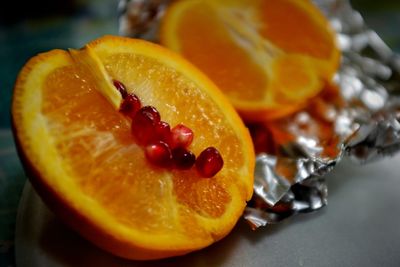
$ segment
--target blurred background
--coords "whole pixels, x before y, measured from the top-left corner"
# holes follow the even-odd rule
[[[118,14],[117,10],[118,0],[42,0],[30,1],[26,0],[14,1],[7,0],[1,2],[0,13],[0,266],[14,266],[13,249],[13,239],[18,202],[25,179],[17,157],[16,156],[10,129],[10,104],[13,86],[18,72],[27,60],[36,54],[56,48],[79,48],[89,41],[106,34],[118,34]],[[352,0],[353,7],[360,11],[369,26],[376,31],[391,48],[400,54],[400,0]]]
[[[118,0],[41,0],[31,1],[27,0],[13,1],[6,0],[2,2],[0,9],[0,102],[1,109],[0,116],[0,128],[9,128],[10,122],[9,107],[12,88],[19,70],[29,58],[41,52],[47,51],[56,48],[64,49],[69,48],[78,48],[93,39],[106,34],[118,34],[118,23],[117,10]]]

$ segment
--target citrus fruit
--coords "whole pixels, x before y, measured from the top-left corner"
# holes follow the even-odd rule
[[[12,107],[12,119],[17,146],[24,166],[33,185],[47,204],[60,218],[86,238],[98,246],[116,255],[131,259],[154,259],[184,254],[207,246],[228,234],[235,224],[252,194],[254,163],[254,153],[249,133],[234,109],[226,98],[209,79],[181,57],[157,45],[144,41],[112,36],[105,36],[89,43],[82,50],[53,50],[30,59],[20,73],[15,86]],[[141,131],[145,128],[135,128],[126,106],[119,111],[128,95],[134,95],[140,100],[142,108],[134,115],[159,113],[157,118],[174,127],[173,134],[182,133],[175,154],[182,164],[176,168],[168,168],[151,163],[161,150],[151,150],[166,147],[166,143],[160,141],[144,148],[136,142],[134,129]],[[214,164],[218,169],[205,178],[190,161],[209,147],[213,147],[223,159],[223,166]],[[133,96],[129,102],[140,104]]]
[[[181,0],[173,3],[167,10],[161,24],[160,33],[160,42],[167,47],[180,53],[207,74],[227,96],[246,121],[262,121],[266,119],[281,117],[303,108],[308,99],[315,97],[322,89],[324,82],[331,80],[339,65],[339,51],[336,45],[334,33],[325,17],[309,0],[256,0],[252,1],[240,0]]]

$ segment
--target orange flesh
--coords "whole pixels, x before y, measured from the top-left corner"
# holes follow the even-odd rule
[[[230,201],[230,195],[224,190],[244,162],[243,155],[239,154],[241,144],[209,97],[198,90],[194,90],[195,86],[174,70],[149,59],[129,54],[116,54],[106,59],[105,65],[110,76],[125,83],[129,91],[134,91],[141,99],[144,105],[153,105],[157,107],[163,119],[173,125],[183,123],[191,128],[195,134],[195,139],[190,148],[196,155],[207,146],[216,146],[226,160],[223,171],[211,179],[201,179],[193,169],[188,171],[168,171],[154,167],[146,161],[142,149],[133,142],[130,131],[130,121],[117,111],[99,94],[89,76],[82,70],[72,66],[57,69],[49,75],[44,86],[42,102],[42,112],[46,118],[59,153],[66,160],[73,178],[85,194],[98,202],[115,218],[122,224],[153,233],[162,233],[168,230],[185,231],[185,235],[198,235],[193,233],[201,231],[196,225],[195,213],[208,217],[217,217],[223,214],[227,205]],[[176,225],[175,212],[179,213],[180,225]],[[177,211],[175,201],[181,203]],[[173,192],[169,192],[170,184]],[[220,122],[215,125],[211,122]]]
[[[287,52],[303,54],[322,59],[329,59],[332,54],[332,49],[335,45],[331,37],[327,32],[325,28],[316,27],[316,25],[321,25],[322,18],[318,22],[316,17],[321,17],[317,14],[314,14],[314,17],[310,16],[309,11],[302,10],[301,4],[296,4],[296,0],[281,0],[277,1],[260,1],[260,13],[263,23],[263,27],[259,30],[260,34],[282,49]]]
[[[189,12],[183,14],[176,33],[180,40],[181,44],[182,54],[188,59],[193,62],[215,82],[219,87],[223,89],[225,94],[234,99],[253,100],[263,99],[265,94],[265,90],[268,80],[261,67],[255,63],[249,56],[247,52],[234,41],[227,30],[227,28],[215,14],[214,10],[205,5],[197,9],[194,8]],[[203,20],[207,17],[207,23]]]
[[[281,90],[275,90],[274,101],[282,104],[286,103],[290,104],[303,99],[307,99],[317,94],[319,92],[312,89],[316,87],[321,87],[320,81],[316,77],[312,71],[312,66],[307,62],[293,56],[283,56],[276,60],[274,65],[275,75],[274,80],[271,82],[271,86]]]

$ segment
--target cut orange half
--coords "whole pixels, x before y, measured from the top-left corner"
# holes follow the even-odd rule
[[[167,10],[161,24],[160,39],[162,44],[186,57],[210,77],[229,98],[235,107],[246,120],[257,121],[284,116],[303,107],[307,100],[317,95],[323,88],[324,80],[330,80],[337,69],[339,62],[339,51],[335,42],[335,35],[323,14],[309,0],[256,0],[252,1],[240,0],[182,0],[173,3]]]
[[[15,87],[12,106],[12,119],[16,141],[22,161],[34,186],[44,200],[60,218],[96,245],[116,255],[131,259],[155,259],[184,254],[207,246],[228,234],[236,223],[252,194],[254,163],[254,152],[249,134],[233,107],[212,82],[184,59],[157,45],[143,41],[118,37],[107,36],[93,41],[80,51],[69,51],[55,50],[33,57],[20,72]],[[134,142],[130,127],[130,119],[117,110],[122,97],[110,88],[111,80],[118,80],[125,84],[129,93],[138,95],[144,105],[152,105],[158,109],[163,119],[172,125],[183,123],[193,130],[195,137],[189,148],[197,155],[206,147],[212,146],[218,149],[224,160],[223,169],[211,178],[203,178],[194,169],[184,170],[160,168],[153,165],[146,159],[143,149]]]

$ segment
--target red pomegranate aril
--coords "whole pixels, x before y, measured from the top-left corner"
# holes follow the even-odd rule
[[[133,118],[138,110],[141,108],[141,103],[138,97],[134,94],[128,94],[124,99],[120,107],[120,112],[121,112],[127,116]]]
[[[208,178],[212,177],[219,172],[222,168],[224,163],[222,157],[217,149],[213,147],[208,147],[200,153],[196,160],[196,168],[199,174],[203,177]]]
[[[157,135],[157,139],[166,143],[169,144],[171,143],[171,131],[170,126],[167,122],[161,121],[159,121],[155,126],[155,134]]]
[[[123,99],[125,99],[128,95],[125,85],[121,82],[117,80],[113,80],[113,84],[120,93]]]
[[[165,142],[159,141],[154,143],[153,143],[145,147],[145,154],[147,158],[151,163],[160,167],[170,167],[172,164],[172,155],[171,151],[169,147]]]
[[[145,106],[140,109],[140,110],[143,114],[153,121],[154,124],[158,123],[160,120],[160,115],[158,111],[155,107],[151,106]]]
[[[184,125],[182,124],[177,124],[171,131],[172,138],[171,143],[171,144],[173,148],[178,147],[187,147],[192,143],[194,134],[192,130]]]
[[[157,134],[155,130],[155,126],[160,122],[160,116],[157,110],[153,107],[149,106],[145,106],[138,110],[132,120],[131,130],[138,144],[143,145],[147,145],[157,140]]]
[[[178,147],[172,150],[172,154],[174,165],[176,168],[185,170],[189,169],[195,164],[196,158],[194,154],[186,149],[182,147]]]

